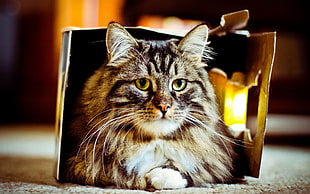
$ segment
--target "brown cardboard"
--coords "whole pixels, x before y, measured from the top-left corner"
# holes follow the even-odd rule
[[[244,140],[244,153],[249,166],[248,171],[244,174],[254,177],[259,177],[260,166],[266,128],[268,108],[269,91],[269,87],[273,64],[275,54],[276,36],[276,32],[269,32],[265,33],[249,34],[248,37],[247,48],[246,69],[246,73],[238,72],[234,72],[231,78],[227,80],[227,75],[223,72],[217,69],[211,71],[211,81],[219,87],[215,88],[221,113],[223,114],[225,94],[225,83],[229,82],[244,88],[250,88],[254,86],[259,87],[259,98],[258,105],[256,129],[252,129],[253,138],[251,135],[251,131],[247,128],[241,133],[233,136],[238,136]],[[249,14],[248,10],[243,10],[241,11],[227,14],[222,16],[221,21],[221,25],[211,30],[210,34],[216,34],[219,36],[225,35],[229,32],[245,27],[249,18]]]
[[[235,12],[226,14],[221,17],[220,25],[217,27],[213,29],[211,29],[210,34],[213,34],[222,35],[232,31],[246,27],[247,23],[249,19],[249,11],[247,10],[243,10]]]
[[[259,94],[256,129],[245,129],[240,132],[232,132],[232,135],[236,137],[244,140],[244,153],[249,166],[248,171],[244,174],[254,177],[259,177],[260,164],[262,151],[263,149],[267,118],[268,107],[269,87],[273,63],[275,51],[275,45],[276,35],[273,31],[269,33],[251,34],[248,38],[248,54],[246,66],[247,71],[246,73],[234,72],[231,78],[228,80],[226,73],[218,69],[212,69],[210,72],[210,78],[215,87],[215,89],[218,100],[220,111],[222,113],[224,112],[225,90],[226,83],[233,83],[237,87],[246,88],[248,89],[254,86],[258,87]]]
[[[263,146],[266,128],[267,117],[268,107],[268,100],[270,80],[271,76],[274,58],[275,53],[276,33],[274,32],[269,32],[271,33],[254,34],[249,37],[249,43],[248,50],[254,55],[249,55],[248,59],[249,69],[247,80],[248,84],[252,83],[253,80],[256,80],[257,75],[260,74],[261,78],[259,85],[259,99],[257,115],[257,122],[255,134],[252,141],[254,148],[245,148],[245,153],[247,158],[249,162],[249,168],[250,170],[249,175],[255,177],[259,176],[260,165]],[[247,142],[251,142],[249,137],[250,135],[248,131],[244,135],[244,140]]]
[[[237,42],[239,46],[243,47],[239,53],[234,53],[237,59],[229,64],[226,55],[234,51],[228,46],[224,54],[219,53],[219,58],[213,62],[214,67],[224,67],[220,65],[227,65],[227,71],[216,69],[210,70],[210,76],[215,86],[217,96],[220,107],[220,112],[224,110],[226,90],[223,85],[227,83],[246,88],[257,86],[259,89],[259,99],[257,117],[257,125],[256,129],[245,129],[240,132],[238,137],[245,141],[244,153],[247,167],[243,174],[255,177],[259,176],[260,165],[265,133],[268,105],[269,85],[275,50],[275,32],[267,33],[251,34],[246,31],[235,31],[238,29],[245,27],[249,17],[248,10],[227,14],[222,17],[221,25],[210,31],[211,38],[215,43],[215,48],[221,48],[227,46],[226,41]],[[56,121],[55,125],[57,136],[57,149],[56,179],[60,181],[62,180],[61,174],[63,161],[62,161],[64,150],[66,146],[66,140],[63,134],[66,129],[68,109],[72,100],[75,96],[77,91],[88,75],[100,65],[104,59],[106,50],[104,42],[106,28],[96,28],[92,29],[78,28],[69,28],[63,31],[63,37],[60,61]],[[145,28],[137,27],[135,28],[127,28],[130,33],[135,37],[140,37],[147,36],[155,39],[178,38],[182,37],[174,34],[160,32]],[[84,60],[90,60],[89,65],[82,65]],[[243,43],[239,45],[240,40]]]

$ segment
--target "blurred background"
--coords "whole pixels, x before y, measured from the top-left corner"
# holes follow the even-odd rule
[[[269,110],[270,116],[268,125],[267,140],[274,135],[273,140],[282,141],[309,142],[310,132],[310,82],[309,37],[308,19],[310,15],[305,0],[236,0],[232,1],[226,0],[211,1],[205,0],[168,0],[162,1],[154,0],[22,0],[0,0],[0,125],[44,124],[53,126],[55,120],[56,100],[59,56],[61,40],[61,31],[65,26],[88,27],[105,27],[111,21],[116,21],[124,25],[131,26],[141,25],[156,28],[169,28],[186,30],[191,28],[198,23],[207,22],[210,28],[218,26],[220,22],[220,17],[224,14],[245,9],[249,9],[250,19],[247,28],[251,33],[260,32],[277,31],[277,48],[271,84]]]

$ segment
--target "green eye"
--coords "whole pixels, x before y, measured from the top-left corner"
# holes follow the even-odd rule
[[[151,85],[151,84],[150,80],[149,80],[145,78],[143,78],[135,80],[135,84],[138,89],[145,91],[149,89]]]
[[[186,89],[184,88],[188,85],[187,84],[186,80],[182,79],[177,79],[173,81],[172,86],[173,90],[178,91],[182,91],[180,90]]]

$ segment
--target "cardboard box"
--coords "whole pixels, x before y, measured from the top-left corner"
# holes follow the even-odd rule
[[[246,175],[254,177],[259,177],[261,157],[264,141],[267,117],[269,86],[275,51],[275,32],[252,34],[247,31],[239,31],[237,30],[245,27],[249,18],[248,10],[242,11],[233,13],[222,16],[221,25],[211,30],[209,40],[217,55],[211,65],[217,68],[210,69],[210,76],[216,92],[221,112],[224,116],[224,120],[228,125],[236,137],[244,140],[246,146],[243,146],[245,169],[242,175]],[[96,69],[102,64],[106,56],[105,36],[106,32],[106,28],[95,28],[91,29],[73,28],[69,28],[63,31],[63,37],[60,61],[56,122],[55,126],[57,134],[57,149],[56,179],[62,181],[61,173],[64,169],[63,160],[68,140],[64,135],[68,123],[69,111],[74,99],[85,81],[92,73]],[[247,95],[251,86],[257,87],[258,95],[257,122],[256,129],[246,129]],[[174,34],[162,32],[146,28],[136,27],[137,28],[126,28],[134,37],[139,38],[145,37],[160,40],[172,38],[182,38],[182,36]],[[234,103],[242,103],[239,107],[243,107],[243,111],[239,114]]]

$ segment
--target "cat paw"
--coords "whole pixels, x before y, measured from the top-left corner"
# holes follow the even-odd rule
[[[177,171],[172,169],[166,168],[156,168],[147,173],[146,176],[145,176],[148,183],[152,185],[155,189],[172,189],[185,188],[187,184],[187,180],[183,178],[181,174]]]

